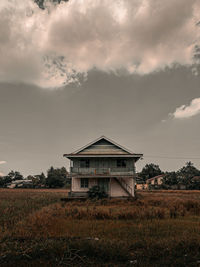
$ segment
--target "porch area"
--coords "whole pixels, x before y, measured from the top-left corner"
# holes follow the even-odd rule
[[[117,167],[109,168],[89,168],[75,167],[71,167],[70,170],[71,175],[76,174],[74,175],[86,176],[90,175],[94,176],[105,175],[109,176],[112,175],[119,175],[123,176],[124,175],[130,175],[130,176],[134,174],[134,168],[121,168]]]
[[[73,176],[72,181],[72,185],[71,190],[69,194],[70,197],[83,197],[87,198],[89,189],[93,187],[94,186],[99,186],[101,190],[105,192],[108,196],[109,197],[134,197],[134,185],[135,185],[133,177],[125,177],[127,178],[120,177],[116,177],[104,178],[100,177],[96,178],[92,177],[93,178],[74,178]]]

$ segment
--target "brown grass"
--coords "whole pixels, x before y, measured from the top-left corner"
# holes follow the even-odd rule
[[[132,264],[136,266],[200,266],[200,191],[167,191],[145,192],[140,193],[135,201],[120,200],[114,199],[110,200],[88,201],[83,202],[79,201],[66,203],[60,202],[60,198],[66,196],[66,191],[14,190],[1,190],[0,199],[0,211],[3,216],[0,220],[1,233],[0,252],[0,265],[6,264],[26,266],[44,265],[59,266],[128,266]]]

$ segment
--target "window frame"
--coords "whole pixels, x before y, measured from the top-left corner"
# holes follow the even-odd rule
[[[80,188],[89,188],[89,179],[87,178],[80,178]]]

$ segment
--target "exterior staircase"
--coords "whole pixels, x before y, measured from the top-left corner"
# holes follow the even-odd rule
[[[125,181],[123,178],[114,178],[117,183],[120,184],[120,185],[125,191],[129,196],[129,197],[133,198],[134,196],[133,197],[134,189],[129,186]]]

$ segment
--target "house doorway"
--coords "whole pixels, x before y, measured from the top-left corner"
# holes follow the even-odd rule
[[[109,185],[110,179],[108,178],[99,178],[98,181],[98,185],[102,191],[106,192],[104,193],[109,193]]]

